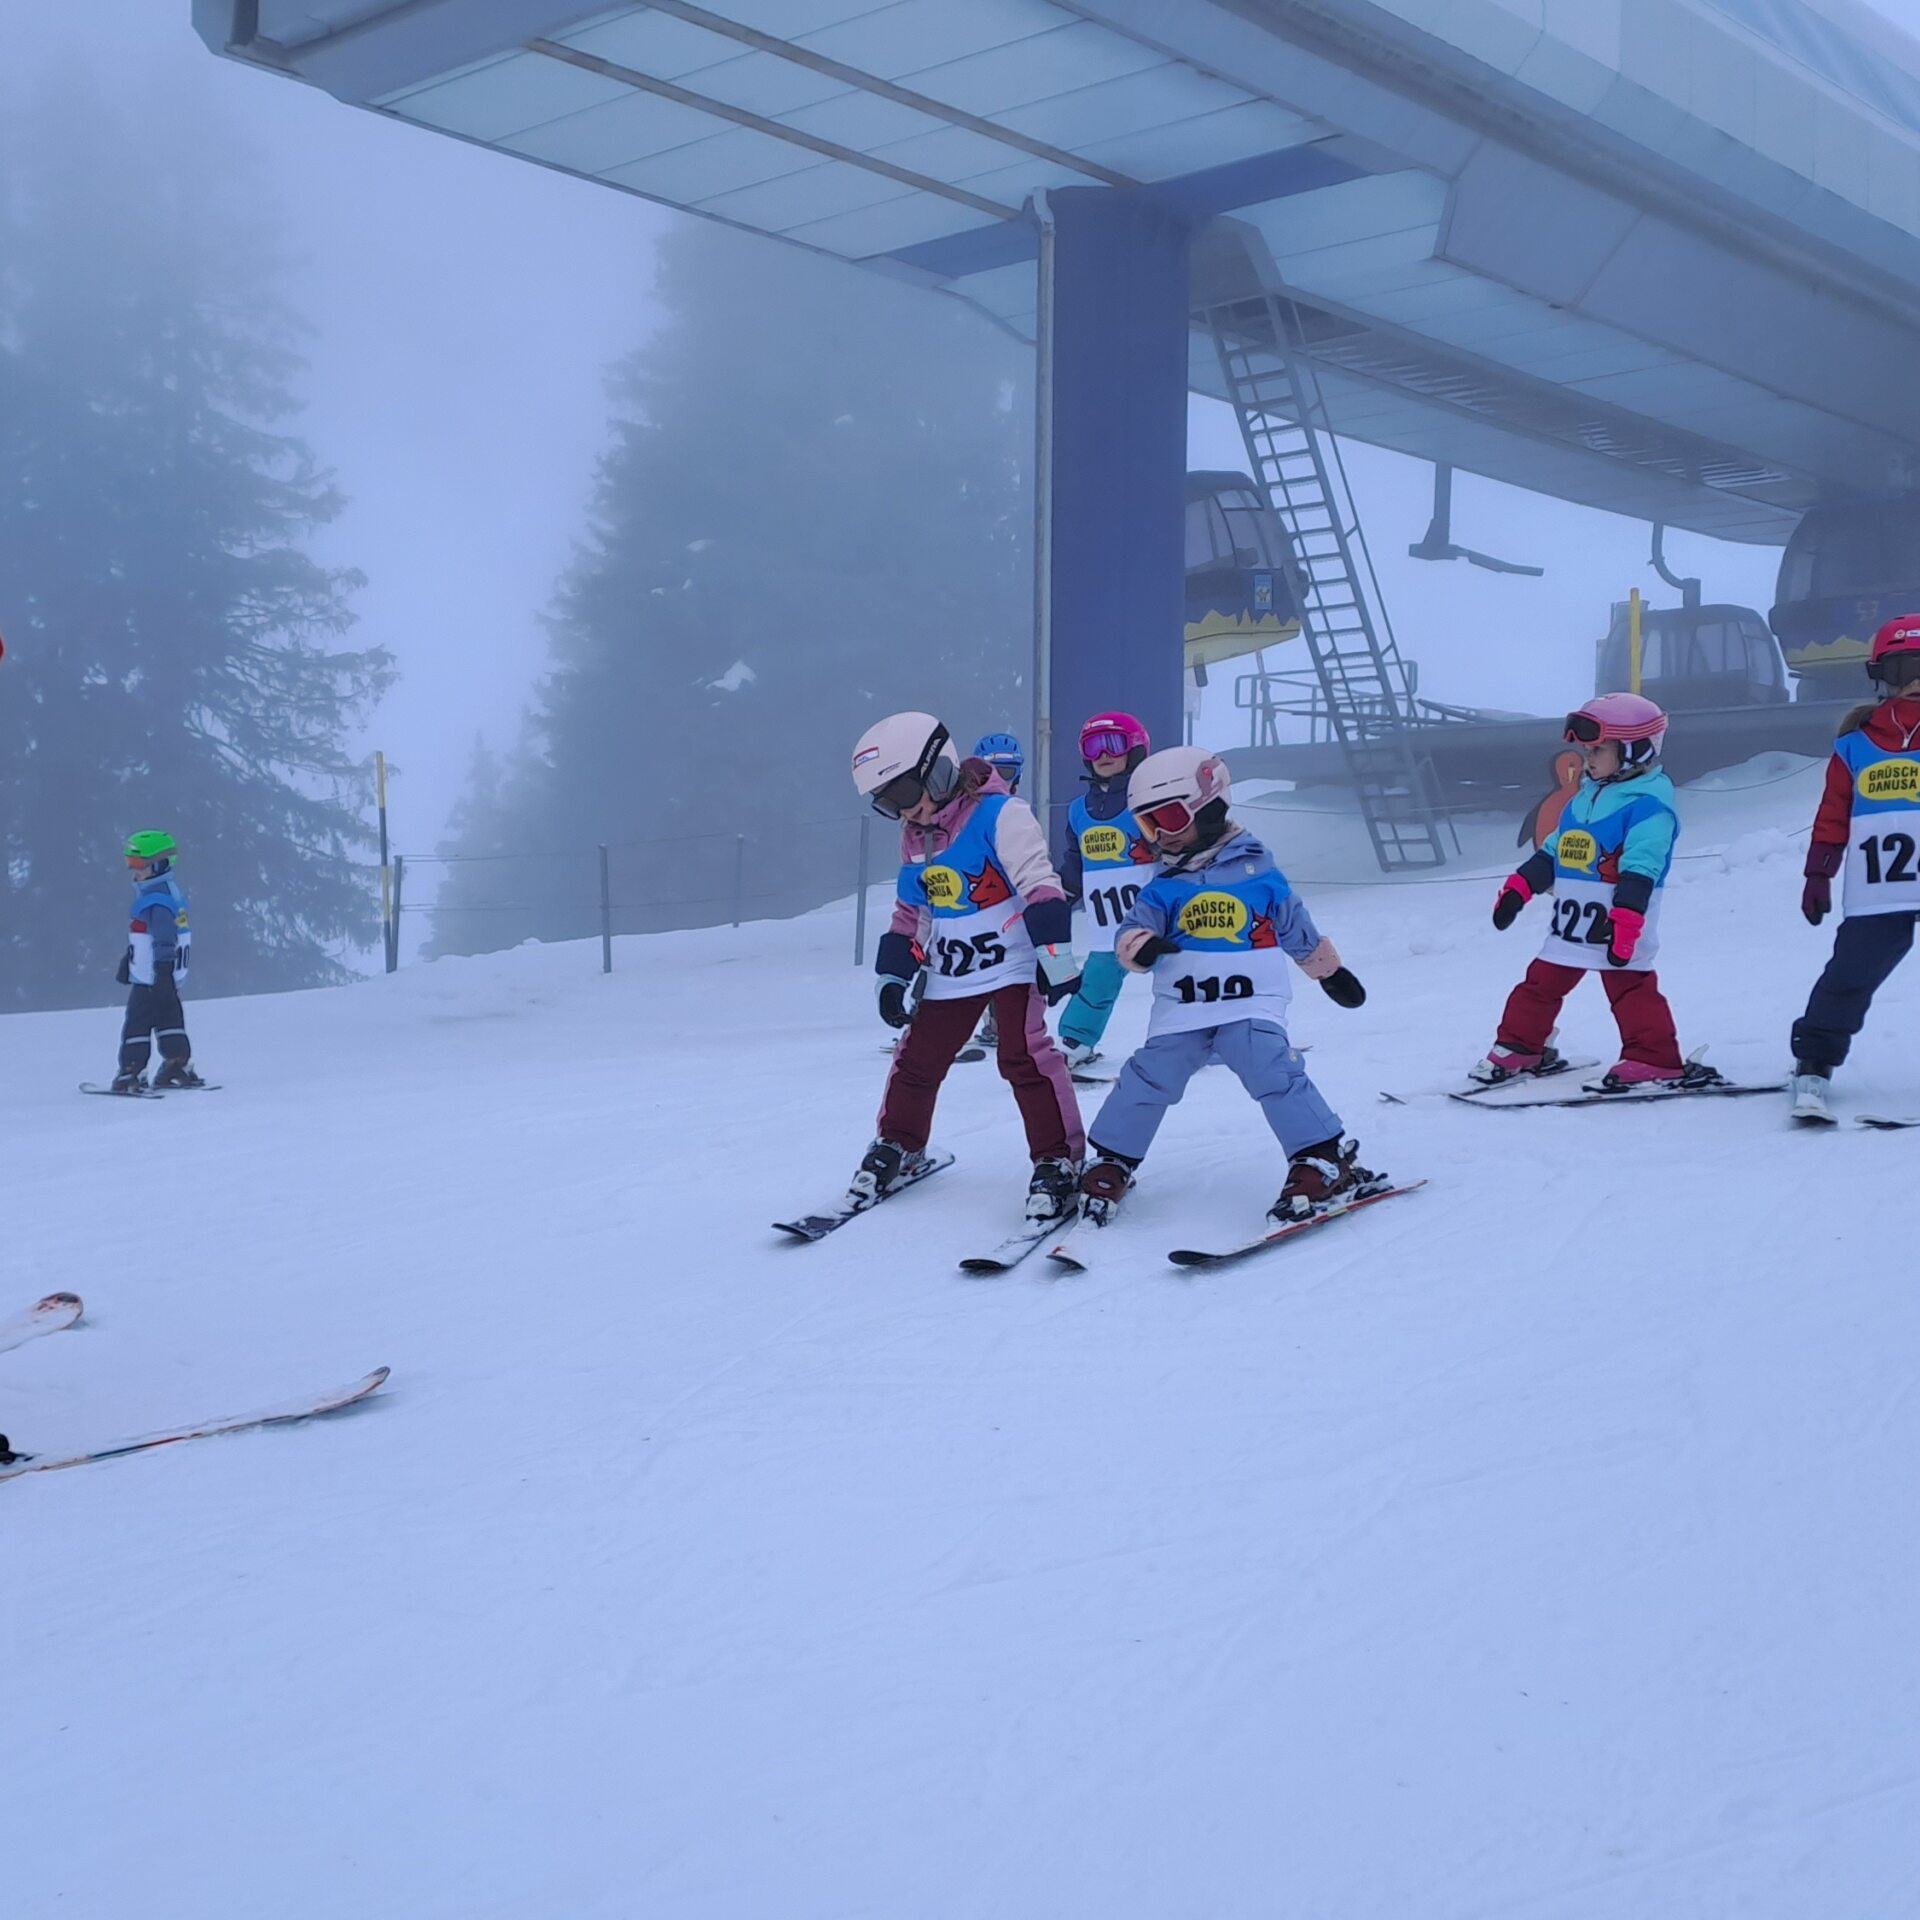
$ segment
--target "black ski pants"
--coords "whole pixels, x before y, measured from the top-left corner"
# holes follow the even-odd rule
[[[141,1072],[150,1060],[151,1040],[157,1037],[159,1052],[163,1061],[188,1060],[192,1054],[181,1003],[170,965],[162,964],[156,967],[154,984],[134,984],[131,988],[120,1048],[119,1063],[121,1072]]]
[[[1845,918],[1837,928],[1832,956],[1812,990],[1805,1014],[1792,1027],[1792,1048],[1795,1059],[1832,1070],[1846,1061],[1852,1038],[1860,1032],[1876,992],[1912,948],[1919,914],[1890,913]]]

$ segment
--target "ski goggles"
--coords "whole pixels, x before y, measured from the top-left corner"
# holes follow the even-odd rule
[[[1130,742],[1126,734],[1116,728],[1100,727],[1084,732],[1080,739],[1080,749],[1083,758],[1090,761],[1102,757],[1126,757],[1130,751]]]
[[[1194,823],[1196,815],[1183,800],[1171,799],[1148,807],[1134,810],[1136,819],[1145,831],[1152,835],[1177,834],[1187,831]]]
[[[957,783],[955,769],[951,760],[936,756],[931,758],[924,777],[918,769],[903,772],[884,784],[869,799],[874,810],[887,818],[897,820],[930,794],[938,806],[950,799]]]
[[[1596,717],[1582,711],[1574,711],[1566,716],[1563,734],[1564,740],[1585,746],[1598,743],[1603,737],[1604,731],[1602,724]]]

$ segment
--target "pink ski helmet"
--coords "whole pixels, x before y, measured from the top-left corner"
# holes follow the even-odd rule
[[[1152,750],[1147,728],[1134,715],[1119,710],[1097,713],[1083,724],[1079,739],[1080,757],[1089,762],[1102,755],[1127,757],[1129,772]]]
[[[1638,694],[1622,692],[1599,695],[1567,715],[1563,738],[1582,747],[1604,740],[1613,740],[1621,744],[1623,769],[1637,769],[1651,765],[1660,755],[1668,723],[1666,714],[1652,701]]]

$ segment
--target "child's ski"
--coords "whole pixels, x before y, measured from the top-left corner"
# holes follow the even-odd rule
[[[1238,1246],[1216,1251],[1176,1249],[1167,1256],[1174,1264],[1190,1267],[1210,1267],[1229,1263],[1257,1253],[1388,1199],[1417,1191],[1429,1183],[1424,1178],[1368,1191],[1344,1205],[1331,1207],[1313,1214],[1304,1220],[1286,1223]]]
[[[33,1305],[0,1320],[0,1351],[10,1350],[38,1337],[71,1327],[81,1318],[84,1309],[80,1295],[65,1291],[49,1294]]]
[[[1865,1128],[1888,1131],[1903,1130],[1920,1127],[1920,1116],[1903,1116],[1863,1114],[1855,1116],[1857,1125]]]
[[[977,1063],[987,1058],[987,1050],[982,1047],[970,1044],[955,1056],[954,1064],[966,1064]],[[881,1043],[880,1052],[890,1056],[897,1051],[898,1041]]]
[[[1568,1058],[1546,1071],[1522,1074],[1494,1083],[1469,1082],[1460,1088],[1447,1090],[1452,1097],[1483,1104],[1505,1104],[1498,1097],[1569,1072],[1586,1070],[1600,1064],[1597,1058]],[[1381,1090],[1379,1098],[1391,1104],[1408,1105],[1408,1097]],[[1513,1104],[1530,1104],[1523,1100],[1516,1100]]]
[[[207,1421],[72,1452],[46,1455],[6,1454],[4,1439],[0,1444],[0,1481],[28,1473],[55,1470],[118,1457],[183,1441],[304,1420],[340,1410],[371,1395],[387,1380],[390,1369],[382,1366],[352,1385],[332,1391],[300,1398],[260,1412]]]
[[[1100,1257],[1096,1250],[1105,1246],[1105,1237],[1118,1222],[1116,1218],[1101,1225],[1083,1215],[1070,1224],[1048,1249],[1048,1257],[1058,1268],[1073,1272],[1086,1272],[1092,1269]]]
[[[1449,1097],[1483,1109],[1502,1110],[1642,1103],[1702,1096],[1733,1096],[1780,1092],[1787,1082],[1738,1083],[1718,1078],[1693,1084],[1678,1082],[1643,1082],[1618,1091],[1602,1091],[1596,1083],[1587,1083],[1576,1094],[1536,1093],[1531,1097],[1487,1100],[1456,1093]]]
[[[855,1202],[845,1199],[823,1211],[773,1223],[775,1228],[805,1242],[816,1242],[852,1219],[902,1192],[953,1163],[953,1155],[930,1156],[917,1167],[904,1174],[889,1188],[874,1199]]]
[[[84,1094],[127,1100],[138,1099],[156,1100],[165,1098],[165,1093],[145,1087],[129,1091],[117,1091],[110,1086],[102,1086],[92,1083],[79,1083],[79,1090]]]
[[[988,1253],[962,1258],[959,1263],[961,1270],[974,1275],[991,1275],[1013,1270],[1050,1237],[1057,1237],[1062,1231],[1062,1221],[1056,1217],[1043,1222],[1026,1224],[1022,1229],[1008,1236]]]

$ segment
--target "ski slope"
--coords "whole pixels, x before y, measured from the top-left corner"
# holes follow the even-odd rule
[[[1226,1074],[1197,1079],[1096,1272],[967,1280],[953,1264],[1005,1230],[1025,1184],[1012,1106],[990,1065],[955,1069],[939,1135],[958,1165],[815,1248],[781,1244],[766,1222],[837,1192],[866,1141],[885,1061],[844,904],[795,922],[622,942],[609,979],[590,945],[437,963],[342,991],[191,1006],[199,1060],[225,1091],[124,1106],[71,1092],[111,1067],[112,1011],[0,1022],[11,1254],[4,1311],[60,1286],[87,1296],[83,1324],[0,1357],[0,1427],[36,1450],[120,1436],[394,1367],[376,1399],[323,1423],[204,1442],[0,1487],[7,1644],[0,1852],[7,1920],[1082,1920],[1879,1919],[1920,1912],[1920,1542],[1912,1523],[1920,1342],[1909,1200],[1920,1134],[1791,1134],[1775,1100],[1484,1114],[1430,1096],[1477,1055],[1542,926],[1490,930],[1491,881],[1313,886],[1353,866],[1350,822],[1283,793],[1248,808],[1373,996],[1354,1014],[1304,988],[1296,1032],[1372,1164],[1433,1185],[1238,1270],[1183,1276],[1164,1250],[1255,1226],[1279,1184],[1278,1153]],[[1829,939],[1798,919],[1799,839],[1819,778],[1783,764],[1689,797],[1662,967],[1686,1043],[1738,1076],[1770,1075]],[[1896,977],[1840,1091],[1849,1107],[1920,1111],[1919,973]],[[1563,1044],[1610,1058],[1603,997],[1589,985],[1570,1003]],[[1505,873],[1510,824],[1469,831],[1473,870]],[[1144,994],[1128,989],[1115,1037],[1144,1029]]]

